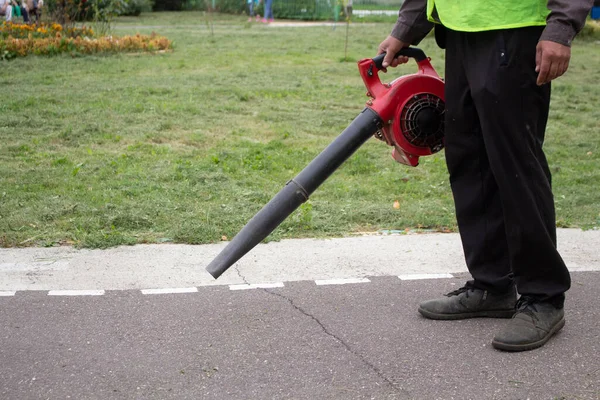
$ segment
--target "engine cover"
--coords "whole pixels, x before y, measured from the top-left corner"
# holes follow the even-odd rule
[[[394,148],[392,155],[395,160],[406,165],[416,166],[420,156],[431,155],[441,150],[444,146],[444,119],[445,113],[444,90],[444,83],[432,66],[428,57],[419,49],[410,48],[409,56],[415,58],[419,69],[418,73],[402,76],[387,84],[382,83],[377,72],[382,71],[381,63],[383,59],[381,55],[373,59],[366,59],[359,61],[359,71],[367,89],[367,95],[371,98],[366,104],[385,121],[375,136]]]

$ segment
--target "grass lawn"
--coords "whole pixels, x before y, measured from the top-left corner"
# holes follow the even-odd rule
[[[365,91],[354,61],[375,55],[377,45],[390,31],[391,23],[350,24],[347,57],[345,51],[346,24],[334,27],[281,27],[247,23],[244,16],[211,16],[193,12],[185,13],[156,13],[118,20],[113,34],[157,33],[175,41],[174,53],[147,55],[29,57],[1,63],[0,90],[0,246],[50,246],[60,244],[95,247],[158,242],[205,243],[232,237],[289,180],[329,144],[365,106]],[[394,162],[385,143],[371,139],[314,194],[311,199],[278,228],[270,238],[335,236],[384,229],[428,228],[438,230],[455,230],[455,217],[443,153],[421,159],[421,165],[414,169]],[[554,84],[552,109],[545,148],[552,168],[559,225],[585,228],[600,227],[600,43],[578,41],[573,48],[573,57],[569,72]],[[438,73],[443,74],[443,54],[429,38],[420,45],[432,58]],[[416,70],[413,63],[384,75],[385,80]]]

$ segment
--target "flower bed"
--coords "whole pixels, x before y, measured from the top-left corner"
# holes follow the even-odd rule
[[[88,27],[64,29],[60,24],[47,24],[35,25],[4,23],[0,27],[0,58],[7,59],[17,57],[23,57],[31,54],[40,55],[55,55],[63,53],[78,54],[88,54],[130,52],[153,52],[172,49],[172,42],[164,37],[156,35],[139,35],[118,37],[114,36],[94,37],[94,32]]]
[[[0,25],[0,39],[6,39],[10,37],[17,39],[45,38],[54,37],[58,34],[62,36],[71,38],[82,37],[93,37],[94,33],[91,28],[83,27],[79,28],[75,27],[64,29],[62,25],[56,23],[48,24],[44,23],[36,25],[30,24],[17,24],[8,22]]]

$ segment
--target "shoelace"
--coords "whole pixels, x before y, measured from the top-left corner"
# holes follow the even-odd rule
[[[535,313],[538,311],[535,305],[535,300],[528,296],[521,296],[518,300],[516,304],[516,309],[517,313],[524,313],[530,316],[536,320],[538,320],[538,316]]]
[[[457,296],[463,293],[467,293],[466,294],[467,299],[469,296],[469,290],[470,292],[473,288],[473,286],[467,282],[464,286],[454,291],[448,293],[444,296],[450,297],[455,296]]]

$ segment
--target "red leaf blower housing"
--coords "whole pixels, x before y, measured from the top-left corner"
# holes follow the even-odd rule
[[[400,77],[388,84],[382,84],[377,73],[382,70],[383,54],[371,59],[360,60],[358,64],[360,73],[368,91],[369,100],[366,107],[339,136],[314,159],[254,216],[205,269],[216,279],[226,270],[265,238],[295,210],[351,155],[370,137],[375,136],[394,148],[392,157],[398,162],[412,166],[417,166],[419,157],[432,154],[442,149],[444,144],[444,83],[433,68],[422,50],[415,48],[408,48],[400,51],[396,56],[404,55],[415,59],[420,69],[417,73]]]
[[[444,146],[444,114],[445,110],[444,93],[444,83],[432,66],[429,59],[422,50],[415,48],[406,48],[398,54],[414,58],[418,64],[419,72],[414,74],[402,76],[387,84],[381,82],[377,72],[382,69],[382,64],[385,53],[372,59],[363,59],[357,64],[364,83],[368,90],[367,95],[373,99],[367,102],[367,106],[379,115],[384,122],[383,126],[374,136],[394,147],[392,155],[396,161],[412,166],[417,166],[419,157],[433,154],[441,150]]]

